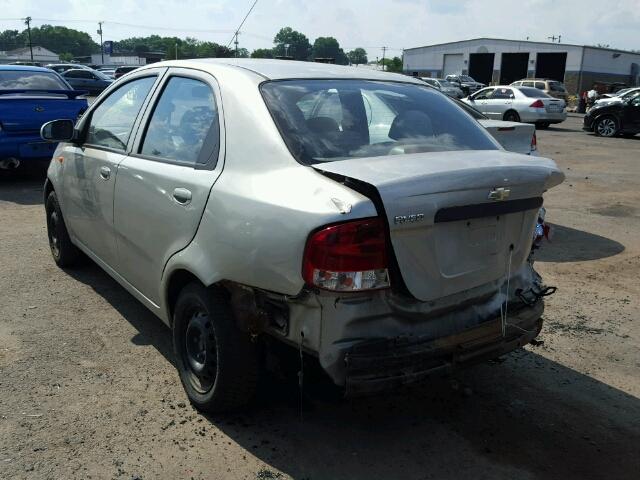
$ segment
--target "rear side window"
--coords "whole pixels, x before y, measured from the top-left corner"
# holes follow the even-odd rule
[[[156,76],[139,79],[129,82],[114,91],[92,112],[85,143],[118,150],[125,151],[133,125],[143,103],[155,81]]]
[[[68,89],[68,87],[54,72],[18,71],[20,70],[6,71],[0,71],[0,90],[6,90],[21,89],[34,90],[38,89],[47,90],[53,90]]]
[[[563,84],[562,84],[558,82],[549,82],[550,91],[551,90],[557,92],[564,92],[566,91]]]
[[[212,151],[217,154],[219,143],[219,131],[218,112],[213,91],[209,85],[202,81],[190,78],[174,76],[167,83],[155,107],[149,122],[140,153],[144,155],[153,156],[188,164],[206,164],[211,157]],[[207,148],[202,151],[206,142]]]
[[[535,85],[526,85],[529,86],[536,86],[534,87],[541,90],[545,90],[545,83],[543,82],[535,82]]]
[[[355,158],[441,151],[498,149],[496,144],[478,123],[453,102],[431,88],[415,84],[346,79],[342,80],[291,80],[262,83],[261,90],[266,103],[279,130],[293,155],[302,163],[309,164]]]
[[[532,81],[525,81],[520,83],[522,84],[520,85],[527,87],[534,87],[534,82]],[[541,88],[539,87],[535,86],[537,87],[535,88]],[[543,84],[542,84],[543,86],[545,85]],[[539,81],[538,83],[540,83]]]
[[[543,91],[536,88],[526,87],[520,87],[519,89],[521,93],[522,93],[526,96],[532,98],[549,98],[550,96]]]

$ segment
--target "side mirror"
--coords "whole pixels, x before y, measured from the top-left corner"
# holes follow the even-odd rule
[[[74,123],[72,120],[64,119],[49,121],[41,126],[40,135],[43,140],[54,142],[64,142],[71,141],[74,137]]]

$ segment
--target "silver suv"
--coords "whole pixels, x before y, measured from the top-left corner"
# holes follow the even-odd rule
[[[240,406],[251,400],[267,349],[277,339],[318,362],[334,383],[353,395],[388,389],[508,352],[531,341],[540,332],[545,288],[532,265],[530,253],[543,193],[564,179],[553,160],[508,153],[461,107],[416,79],[389,73],[320,64],[263,60],[221,59],[202,61],[172,61],[142,67],[110,86],[91,106],[75,127],[70,120],[58,120],[42,126],[42,138],[60,143],[51,162],[45,187],[47,228],[53,258],[60,267],[70,267],[83,254],[92,259],[172,329],[177,368],[190,401],[200,410],[219,411]]]

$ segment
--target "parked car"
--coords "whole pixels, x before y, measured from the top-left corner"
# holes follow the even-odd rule
[[[137,69],[140,66],[120,66],[115,69],[114,76],[115,79],[119,78],[125,74]]]
[[[612,137],[618,135],[631,137],[640,132],[640,90],[627,95],[621,101],[604,104],[597,104],[592,107],[585,116],[583,122],[583,130],[594,132],[597,136]]]
[[[563,122],[566,118],[566,103],[562,100],[551,97],[539,89],[528,87],[504,86],[494,86],[485,88],[462,100],[490,118],[516,122],[535,123],[538,128],[545,128],[552,124]]]
[[[115,79],[115,69],[113,68],[101,68],[97,70],[99,71],[111,79]]]
[[[45,65],[45,67],[55,71],[58,73],[62,73],[68,70],[75,69],[83,69],[91,71],[92,70],[90,67],[80,64],[61,63],[57,64],[51,64]]]
[[[457,100],[456,103],[475,119],[500,143],[505,150],[528,155],[537,155],[537,139],[534,126],[530,124],[504,121],[490,119],[466,103]]]
[[[420,79],[426,83],[439,90],[443,93],[453,98],[461,99],[465,96],[461,88],[454,84],[443,79],[439,78],[435,78],[421,77]]]
[[[467,75],[446,75],[445,80],[453,84],[458,86],[463,92],[465,96],[467,96],[482,88],[486,86],[486,85],[476,81],[471,77]]]
[[[633,87],[629,88],[623,89],[614,94],[607,94],[603,95],[594,102],[594,105],[603,105],[607,104],[612,103],[622,102],[627,99],[633,97],[636,93],[640,91],[640,87]]]
[[[48,236],[53,258],[60,267],[70,267],[82,250],[172,329],[176,365],[189,399],[200,410],[219,411],[245,404],[254,393],[263,351],[278,340],[310,355],[350,396],[390,389],[506,353],[533,340],[542,328],[543,297],[550,292],[533,268],[530,255],[543,194],[565,178],[552,160],[505,152],[481,125],[449,99],[417,79],[392,73],[326,64],[247,59],[216,59],[165,62],[142,67],[114,84],[92,104],[75,127],[71,121],[53,121],[42,128],[43,139],[60,141],[44,187]]]
[[[79,69],[72,69],[66,71],[61,74],[74,89],[83,90],[95,95],[100,93],[114,81],[103,73],[95,70]]]
[[[511,86],[520,86],[536,88],[543,91],[548,95],[555,98],[559,98],[567,102],[568,98],[568,93],[563,83],[555,80],[531,78],[533,79],[524,79],[511,83]]]
[[[43,124],[54,119],[68,119],[74,121],[87,107],[87,100],[76,98],[79,92],[75,91],[54,71],[41,67],[0,65],[0,169],[16,169],[22,163],[26,165],[50,159],[56,144],[44,142],[40,137],[40,129]]]

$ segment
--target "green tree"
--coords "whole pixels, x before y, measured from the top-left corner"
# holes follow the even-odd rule
[[[92,39],[90,35],[84,32],[60,26],[45,25],[39,27],[35,27],[31,29],[32,44],[44,47],[58,54],[69,53],[74,56],[87,56],[100,50],[99,45]],[[23,47],[28,46],[28,37],[26,29],[21,32],[17,30],[6,30],[0,33],[0,50],[10,50]]]
[[[402,60],[398,57],[391,58],[385,58],[384,63],[380,59],[379,63],[384,65],[384,70],[391,72],[402,73],[403,67]]]
[[[312,47],[307,37],[303,34],[294,30],[290,27],[284,27],[278,32],[274,38],[274,54],[277,56],[284,56],[287,54],[297,60],[307,60],[310,58],[312,51]],[[286,45],[290,46],[287,48],[284,46]]]
[[[349,61],[353,64],[365,64],[368,62],[367,55],[366,51],[362,48],[359,47],[347,53]]]
[[[235,50],[234,49],[233,54],[239,58],[248,58],[249,56],[249,51],[245,48],[239,48],[236,55]]]
[[[58,54],[61,61],[71,62],[72,61],[74,57],[73,54],[67,52],[65,53]]]
[[[251,58],[274,58],[274,54],[273,49],[260,48],[255,50],[251,53]]]
[[[349,61],[342,48],[340,48],[339,43],[334,37],[318,37],[315,41],[313,47],[313,58],[333,58],[336,64],[347,65]]]

